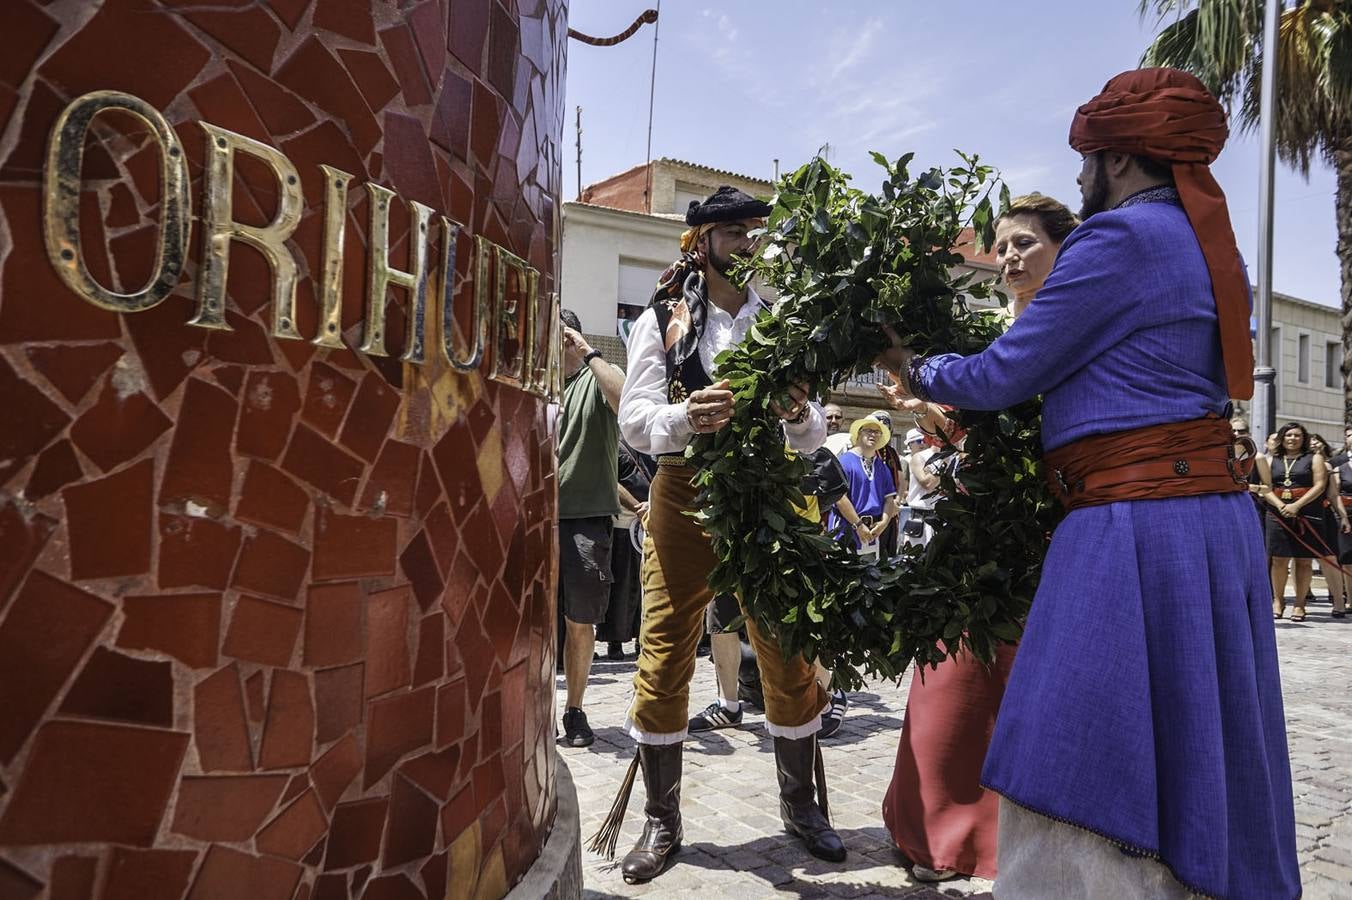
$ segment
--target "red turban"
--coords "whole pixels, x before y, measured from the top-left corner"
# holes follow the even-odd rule
[[[1199,241],[1210,273],[1217,308],[1223,358],[1230,396],[1241,400],[1253,397],[1253,355],[1249,327],[1249,291],[1222,190],[1208,169],[1229,136],[1224,109],[1196,77],[1176,69],[1152,68],[1125,72],[1110,80],[1099,95],[1078,108],[1070,129],[1069,144],[1081,154],[1109,150],[1144,156],[1171,164],[1179,197]]]

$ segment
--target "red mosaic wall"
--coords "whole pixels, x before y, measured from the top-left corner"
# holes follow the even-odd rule
[[[540,398],[473,374],[398,362],[405,291],[392,291],[388,359],[314,347],[323,163],[417,200],[527,260],[553,291],[560,183],[566,0],[107,0],[103,4],[4,0],[0,14],[0,699],[0,898],[428,898],[501,895],[533,862],[553,823],[553,425]],[[59,280],[43,249],[41,180],[48,132],[69,100],[96,89],[128,91],[160,110],[181,138],[192,178],[193,250],[175,294],[151,310],[118,315],[86,303]],[[200,119],[276,147],[296,165],[303,183],[306,216],[288,244],[300,266],[299,342],[271,338],[270,269],[257,252],[236,242],[231,252],[226,332],[191,327],[205,151]],[[85,262],[101,284],[131,291],[147,280],[159,222],[158,149],[129,119],[105,115],[87,142],[80,208]],[[343,314],[345,340],[357,342],[365,296],[367,193],[353,189],[348,212]],[[268,171],[240,155],[234,185],[237,218],[266,223],[278,201]],[[398,202],[390,237],[392,263],[406,259],[408,219]]]

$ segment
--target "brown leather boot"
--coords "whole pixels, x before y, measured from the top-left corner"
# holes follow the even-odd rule
[[[680,849],[683,833],[679,806],[683,744],[678,742],[664,745],[638,745],[638,755],[646,790],[645,816],[646,822],[641,836],[631,851],[624,856],[621,867],[624,880],[631,884],[649,881],[663,872],[669,859]]]
[[[846,859],[846,850],[838,834],[833,830],[827,817],[826,792],[823,767],[815,735],[800,739],[774,738],[777,772],[781,794],[780,811],[785,830],[801,839],[812,855],[833,862],[840,862]],[[816,772],[817,797],[814,797],[814,768]]]

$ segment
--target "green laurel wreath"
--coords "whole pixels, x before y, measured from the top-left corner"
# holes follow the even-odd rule
[[[809,467],[797,454],[786,453],[772,399],[786,406],[788,386],[807,382],[820,399],[855,374],[872,372],[875,358],[890,344],[881,327],[889,324],[917,353],[979,353],[1004,330],[1000,316],[970,308],[962,297],[986,298],[995,294],[989,281],[951,272],[964,259],[955,249],[966,226],[988,247],[994,235],[995,170],[960,152],[961,165],[909,176],[910,153],[893,162],[874,152],[886,175],[878,195],[850,188],[848,176],[818,157],[780,181],[758,254],[743,268],[780,292],[781,299],[759,316],[743,343],[718,357],[719,376],[728,379],[736,398],[735,416],[724,430],[695,437],[688,452],[696,466],[701,520],[711,536],[719,562],[709,578],[715,592],[735,591],[756,620],[774,628],[787,655],[801,652],[835,670],[838,686],[858,689],[865,676],[897,679],[909,664],[934,666],[963,647],[987,662],[999,643],[1018,640],[1036,587],[1042,558],[1059,513],[1038,472],[1040,401],[993,413],[953,412],[967,431],[958,485],[945,466],[935,537],[924,550],[879,563],[868,562],[795,512],[806,502],[798,486]]]

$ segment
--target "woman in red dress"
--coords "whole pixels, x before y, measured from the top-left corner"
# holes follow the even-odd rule
[[[1014,646],[1001,646],[991,668],[967,656],[953,657],[934,669],[913,676],[892,780],[883,804],[884,819],[896,845],[914,864],[912,875],[918,881],[940,881],[966,874],[995,879],[998,797],[980,786],[980,773],[1015,652]],[[1016,198],[996,226],[995,256],[1003,282],[1013,295],[1012,314],[1017,317],[1032,301],[1051,270],[1061,243],[1079,222],[1065,205],[1037,193]]]

